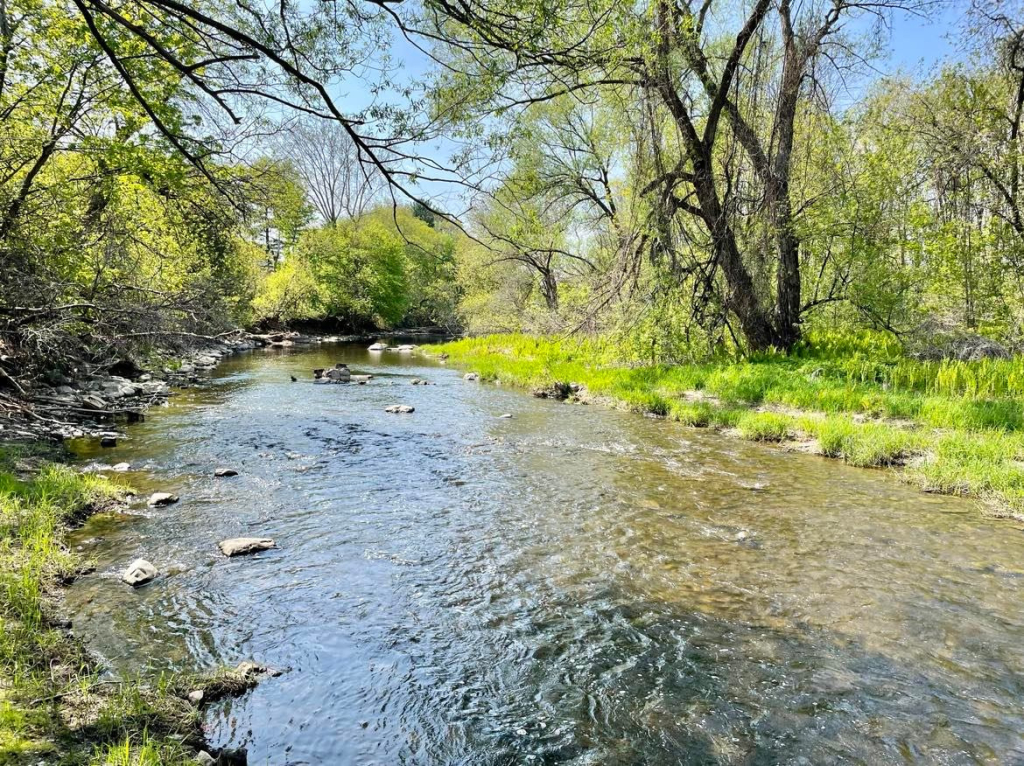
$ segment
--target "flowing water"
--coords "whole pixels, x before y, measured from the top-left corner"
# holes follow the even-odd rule
[[[124,476],[140,492],[174,490],[182,502],[127,517],[93,519],[75,538],[100,566],[67,594],[76,632],[116,670],[202,669],[251,658],[288,671],[238,700],[221,703],[207,717],[212,742],[248,746],[251,764],[637,764],[1024,763],[1024,535],[1012,524],[984,520],[969,502],[920,494],[884,473],[856,469],[626,413],[534,399],[520,392],[463,381],[460,373],[417,357],[369,354],[359,345],[228,359],[208,387],[184,392],[101,457],[106,462],[129,461],[139,469]],[[376,376],[369,385],[313,386],[309,370],[339,361]],[[223,559],[215,544],[224,537],[272,536],[280,548],[252,557]],[[118,582],[119,572],[138,555],[153,561],[164,575],[136,591]],[[391,403],[413,404],[413,415],[384,414]],[[212,478],[218,465],[240,470],[236,478]],[[412,377],[426,377],[432,386],[410,386]]]

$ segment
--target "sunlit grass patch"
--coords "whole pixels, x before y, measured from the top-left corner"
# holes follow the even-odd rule
[[[843,460],[852,465],[863,467],[882,467],[902,464],[925,447],[926,440],[913,431],[884,423],[857,423],[849,418],[840,416],[831,416],[819,419],[802,419],[801,427],[817,440],[821,454]]]
[[[793,438],[795,432],[793,427],[794,419],[790,416],[772,412],[761,412],[751,411],[740,416],[736,425],[742,437],[749,440],[771,442],[780,442]]]
[[[90,762],[92,766],[183,766],[196,763],[189,751],[179,745],[163,740],[157,742],[150,738],[148,732],[143,731],[139,736],[125,735],[120,741],[106,744],[98,749]]]

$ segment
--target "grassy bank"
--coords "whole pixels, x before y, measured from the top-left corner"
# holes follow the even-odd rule
[[[992,513],[1024,518],[1024,359],[924,362],[904,358],[896,344],[873,334],[852,336],[818,336],[789,355],[772,355],[669,366],[626,364],[617,356],[614,346],[597,341],[552,340],[518,335],[478,337],[426,348],[427,352],[448,354],[451,362],[479,373],[482,379],[534,389],[546,389],[556,382],[574,382],[586,386],[586,396],[642,412],[664,416],[694,427],[728,429],[749,440],[781,443],[864,467],[890,467],[925,491],[968,496],[984,500]]]
[[[110,484],[96,476],[78,474],[63,466],[41,463],[21,450],[0,450],[0,738],[0,764],[159,764],[194,763],[194,745],[202,744],[198,710],[181,697],[180,681],[165,680],[120,682],[99,678],[98,669],[63,625],[59,615],[59,586],[78,572],[83,564],[65,545],[65,535],[72,526],[93,511],[116,504],[119,492]]]

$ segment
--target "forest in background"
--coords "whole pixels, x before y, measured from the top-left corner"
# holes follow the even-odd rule
[[[123,351],[229,329],[315,321],[350,331],[425,326],[468,332],[580,333],[614,338],[624,358],[663,363],[734,351],[789,350],[811,329],[882,330],[924,355],[1000,356],[1019,349],[1024,311],[1024,212],[1021,199],[1021,123],[1024,110],[1024,16],[1018,3],[982,0],[963,5],[954,58],[923,77],[879,72],[894,13],[926,14],[949,5],[932,2],[705,2],[622,8],[613,3],[493,3],[465,8],[432,1],[394,11],[381,5],[196,5],[158,0],[92,1],[0,0],[0,334],[5,352],[55,360],[101,348]],[[327,85],[362,85],[374,98],[361,110],[341,111]],[[402,76],[396,40],[430,64],[419,78]]]

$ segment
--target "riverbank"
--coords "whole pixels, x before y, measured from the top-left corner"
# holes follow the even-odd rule
[[[988,514],[1024,520],[1024,365],[1023,359],[926,362],[899,358],[891,351],[873,356],[857,343],[808,345],[795,356],[767,355],[750,359],[667,366],[630,366],[617,361],[614,350],[597,342],[561,341],[511,335],[474,338],[424,348],[427,353],[446,354],[450,362],[478,374],[482,380],[532,389],[536,394],[587,402],[599,402],[672,419],[692,427],[719,429],[749,440],[775,443],[787,448],[842,460],[855,466],[891,469],[924,491],[978,498]]]
[[[40,462],[40,456],[27,449],[6,448],[0,455],[0,582],[0,655],[3,671],[0,705],[0,761],[13,764],[47,762],[56,758],[62,763],[184,763],[196,750],[186,751],[188,740],[201,736],[198,719],[187,703],[161,690],[131,683],[116,683],[100,678],[100,670],[73,636],[60,612],[60,585],[73,579],[85,565],[65,544],[65,535],[75,524],[92,513],[118,507],[120,491],[101,477],[76,473],[66,467]],[[136,761],[124,761],[121,752],[140,754]]]
[[[120,426],[144,419],[146,409],[164,403],[175,389],[200,383],[225,357],[262,348],[285,348],[353,340],[364,336],[331,336],[309,335],[294,331],[251,333],[240,330],[213,337],[201,336],[179,337],[173,346],[155,347],[139,353],[93,363],[83,360],[55,360],[51,369],[41,372],[38,365],[6,356],[0,368],[0,443],[47,441],[56,443],[66,439],[87,437],[105,439],[112,445],[121,434]]]
[[[120,511],[126,493],[102,477],[78,472],[50,460],[59,456],[41,446],[7,447],[0,449],[0,716],[0,764],[44,763],[149,766],[204,763],[245,764],[244,752],[223,752],[210,756],[203,729],[202,708],[218,699],[248,691],[269,671],[251,662],[198,675],[162,676],[158,678],[112,678],[75,636],[62,610],[62,587],[92,568],[66,544],[66,535],[93,514]]]
[[[312,345],[343,339],[285,332],[262,335],[235,333],[215,339],[198,338],[187,345],[150,353],[146,366],[122,365],[123,375],[86,367],[75,377],[50,382],[6,376],[9,390],[0,397],[0,564],[0,764],[33,764],[44,763],[148,766],[204,763],[245,764],[245,752],[223,751],[212,757],[204,736],[202,708],[220,699],[248,691],[270,670],[252,662],[195,675],[154,678],[111,678],[73,633],[62,609],[62,588],[92,566],[68,547],[66,536],[93,514],[122,511],[130,493],[99,475],[77,471],[65,464],[68,454],[58,443],[68,438],[97,437],[105,447],[116,443],[122,424],[140,421],[148,408],[166,401],[172,389],[196,385],[228,355],[260,348]]]

